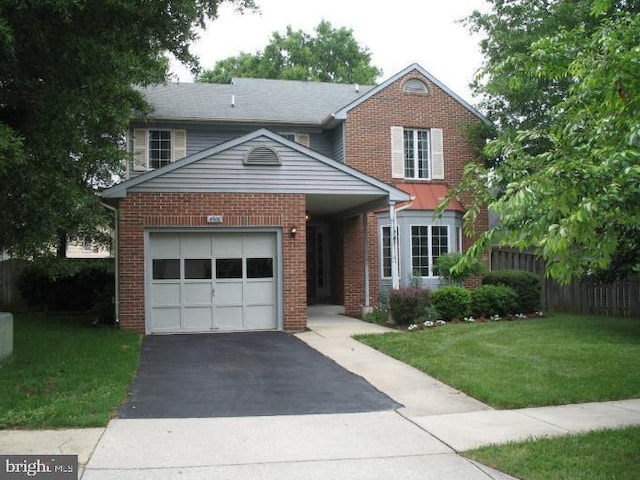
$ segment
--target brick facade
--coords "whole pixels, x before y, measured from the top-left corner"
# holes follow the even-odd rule
[[[144,241],[145,229],[154,227],[203,228],[212,232],[221,227],[236,227],[265,226],[282,228],[283,298],[283,320],[284,330],[294,332],[303,330],[306,326],[306,263],[305,196],[297,194],[181,193],[130,193],[119,205],[119,227],[120,321],[122,328],[145,332],[145,313],[144,276],[145,262]],[[206,215],[212,212],[224,212],[224,224],[219,227],[206,223]],[[293,239],[288,232],[294,224],[297,228],[297,235]]]
[[[443,129],[445,179],[436,181],[426,180],[410,180],[410,182],[443,183],[449,187],[458,185],[462,177],[464,166],[474,159],[474,150],[466,136],[467,127],[479,122],[478,118],[449,94],[416,71],[412,71],[389,85],[348,112],[345,126],[346,164],[392,185],[408,181],[391,178],[391,126],[422,129],[437,128]],[[378,230],[375,216],[369,215],[369,254],[371,297],[372,306],[378,302],[379,260]],[[362,240],[354,230],[352,237],[345,236],[345,263],[345,275],[359,276],[362,284],[362,268],[356,265],[358,257],[362,261]],[[411,78],[416,78],[425,83],[428,89],[428,94],[402,92],[404,83]],[[348,314],[353,314],[360,309],[356,307],[356,295],[362,291],[354,288],[354,293],[345,298],[345,307]],[[480,213],[475,225],[476,233],[480,234],[488,228],[488,215],[485,208]],[[465,238],[462,246],[466,250],[476,238]],[[353,240],[357,243],[351,246],[346,243]],[[360,306],[363,300],[361,295],[358,301]]]

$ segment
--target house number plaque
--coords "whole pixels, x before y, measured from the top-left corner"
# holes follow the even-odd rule
[[[223,223],[223,215],[207,215],[206,220],[207,218],[207,223],[219,224]]]

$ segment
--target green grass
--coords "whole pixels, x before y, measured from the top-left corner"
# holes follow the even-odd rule
[[[355,337],[360,341],[415,367],[464,392],[494,407],[503,409],[624,399],[640,397],[640,321],[636,319],[606,318],[570,315],[559,315],[541,319],[467,324],[450,324],[434,329],[378,335],[366,335]]]
[[[498,446],[489,446],[463,453],[468,457],[516,477],[525,480],[600,480],[604,479],[629,480],[637,480],[640,470],[640,425],[616,430],[604,430],[555,438],[514,443]]]
[[[0,428],[36,428],[85,427],[104,426],[113,415],[117,407],[126,397],[127,388],[137,368],[140,349],[140,334],[105,327],[91,328],[89,319],[77,317],[51,316],[18,314],[14,318],[14,352],[12,357],[0,365]]]

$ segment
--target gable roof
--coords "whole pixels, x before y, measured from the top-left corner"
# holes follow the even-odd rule
[[[415,70],[449,95],[479,119],[484,122],[488,122],[487,118],[458,95],[418,64],[414,63],[368,91],[344,106],[337,111],[332,113],[331,117],[337,120],[345,120],[347,115],[348,111],[354,108],[409,73]]]
[[[156,120],[211,121],[268,124],[290,124],[316,126],[324,126],[346,118],[347,112],[357,106],[407,74],[415,70],[444,91],[482,121],[489,122],[481,113],[418,64],[414,63],[378,85],[359,85],[306,81],[245,78],[234,78],[231,84],[187,83],[170,83],[142,88],[142,92],[153,108],[150,118]]]
[[[269,167],[279,182],[270,185],[268,174],[262,176],[256,173],[254,167],[245,170],[254,183],[251,189],[275,193],[303,193],[309,195],[346,195],[355,196],[362,195],[363,201],[388,196],[389,200],[395,202],[409,201],[410,197],[407,193],[337,161],[333,160],[295,142],[289,140],[269,130],[262,128],[250,133],[204,150],[184,158],[159,169],[150,171],[105,190],[102,194],[103,199],[118,199],[126,197],[130,190],[160,189],[165,192],[173,189],[177,177],[175,174],[185,171],[194,163],[211,157],[218,156],[226,152],[259,139],[266,140],[279,144],[296,153],[298,158],[303,158],[319,164],[323,172],[331,172],[341,181],[324,187],[318,185],[318,169],[303,168],[298,174],[305,178],[292,183],[284,184],[280,173],[272,169],[280,167]],[[237,173],[233,171],[231,183],[209,179],[205,184],[201,183],[188,191],[239,192]],[[214,166],[206,167],[200,166],[197,175],[203,176],[202,167],[214,170]],[[224,171],[222,164],[217,171]]]
[[[349,84],[246,78],[235,78],[232,84],[186,83],[171,83],[146,87],[142,91],[148,102],[155,108],[150,117],[154,119],[264,123],[307,124],[319,127],[327,116],[371,90],[374,86],[360,86]]]

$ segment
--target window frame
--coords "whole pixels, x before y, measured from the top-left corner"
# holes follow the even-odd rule
[[[418,180],[432,180],[432,174],[431,129],[426,128],[413,128],[403,127],[403,175],[405,179]],[[410,134],[411,148],[408,148],[408,134]],[[426,149],[419,146],[426,142]],[[412,165],[409,167],[409,161]]]
[[[414,227],[427,227],[427,238],[426,240],[427,246],[428,276],[419,275],[420,278],[441,278],[433,273],[434,269],[435,260],[441,255],[451,252],[451,229],[449,225],[428,224],[418,223],[409,225],[410,237],[410,242],[411,256],[410,260],[411,270],[412,274],[416,269],[414,266],[414,235],[413,231]],[[433,242],[434,236],[434,228],[444,228],[446,232],[446,252],[439,252],[438,256],[434,257],[434,246]]]
[[[384,232],[385,228],[389,230],[389,249],[393,248],[392,247],[391,224],[387,224],[385,225],[380,225],[380,240],[379,244],[380,252],[380,279],[391,279],[392,277],[391,255],[385,258]],[[398,239],[398,254],[397,263],[401,257],[400,252],[400,229],[398,225],[396,225],[396,236]],[[390,275],[386,276],[385,273],[385,261],[388,257]]]
[[[173,161],[173,134],[171,129],[148,129],[147,134],[147,168],[154,170],[161,168],[172,163]],[[157,132],[161,134],[164,133],[168,133],[168,149],[162,148],[152,149],[151,145],[152,141],[152,135]],[[154,165],[151,163],[157,159],[152,159],[152,152],[157,152],[168,151],[168,159],[157,158],[158,165]],[[156,141],[161,143],[166,141],[161,138]]]

